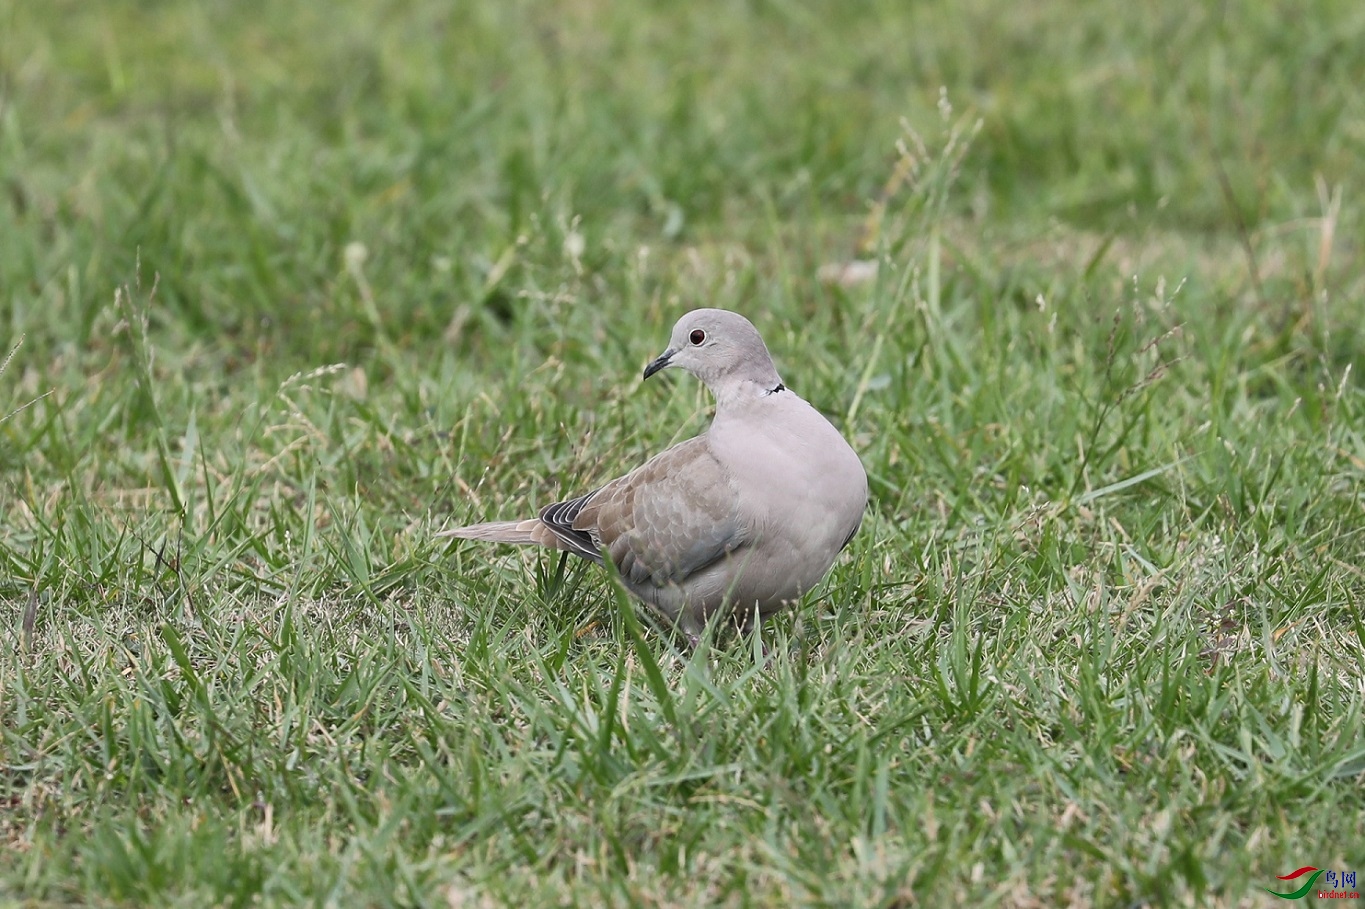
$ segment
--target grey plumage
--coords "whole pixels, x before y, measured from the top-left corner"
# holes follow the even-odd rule
[[[645,378],[664,368],[681,367],[701,379],[716,397],[716,416],[707,432],[668,449],[631,472],[577,498],[545,506],[536,518],[452,528],[438,536],[542,546],[569,552],[601,563],[606,552],[630,593],[656,609],[694,641],[712,615],[725,608],[745,621],[756,611],[761,619],[793,602],[817,584],[859,528],[867,497],[866,476],[858,457],[827,419],[782,384],[759,333],[745,317],[719,309],[699,309],[685,315],[674,327],[667,350],[646,367]]]

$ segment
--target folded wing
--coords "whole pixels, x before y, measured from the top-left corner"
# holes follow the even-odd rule
[[[712,454],[703,435],[665,451],[636,470],[584,496],[545,507],[540,514],[540,522],[555,535],[563,548],[599,562],[604,549],[628,585],[635,588],[681,585],[689,577],[746,545],[750,531],[741,520],[731,479]]]

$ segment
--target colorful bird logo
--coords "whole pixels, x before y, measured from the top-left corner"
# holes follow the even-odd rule
[[[1266,888],[1267,892],[1285,899],[1297,900],[1305,897],[1312,889],[1318,877],[1323,874],[1324,870],[1309,866],[1304,866],[1286,875],[1276,877],[1283,881],[1293,880],[1311,872],[1311,876],[1299,889],[1289,893],[1282,893]]]

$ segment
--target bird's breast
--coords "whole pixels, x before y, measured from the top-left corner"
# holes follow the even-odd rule
[[[797,548],[823,549],[834,539],[834,553],[860,521],[867,499],[867,477],[859,458],[836,428],[812,407],[793,395],[791,401],[759,418],[714,426],[709,436],[718,460],[736,479],[735,488],[750,501],[741,503],[743,513],[764,516],[764,527],[753,528],[761,535],[787,538]]]

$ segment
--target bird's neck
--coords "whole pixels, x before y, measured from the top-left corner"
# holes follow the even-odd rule
[[[747,379],[725,384],[721,387],[713,389],[717,402],[718,411],[744,407],[770,399],[792,394],[782,382],[775,372],[773,375],[759,379]]]

